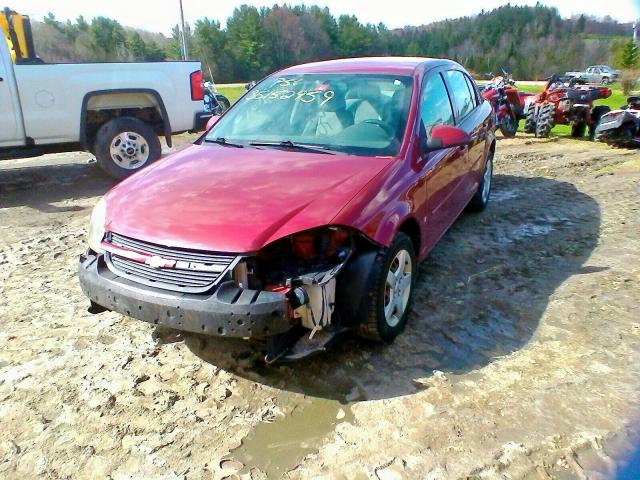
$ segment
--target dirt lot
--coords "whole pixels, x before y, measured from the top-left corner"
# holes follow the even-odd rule
[[[90,315],[76,279],[76,257],[84,249],[89,210],[112,183],[82,153],[0,162],[0,478],[206,478],[481,479],[610,478],[616,463],[628,453],[637,426],[640,391],[640,153],[570,139],[540,140],[521,137],[499,143],[493,200],[486,213],[462,216],[420,269],[416,301],[407,331],[391,346],[377,346],[352,338],[326,355],[306,362],[277,368],[265,368],[247,343],[177,336],[113,313]]]

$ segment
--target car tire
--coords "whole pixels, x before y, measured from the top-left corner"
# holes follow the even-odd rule
[[[101,126],[96,135],[94,150],[97,162],[103,170],[115,179],[125,178],[158,159],[161,155],[161,145],[158,136],[151,126],[134,117],[119,117],[111,120]]]
[[[417,261],[413,243],[405,233],[398,232],[390,246],[384,249],[376,256],[369,279],[368,288],[364,301],[366,302],[364,319],[358,326],[356,331],[358,335],[366,339],[381,342],[390,342],[404,330],[412,302],[413,292],[417,275]]]
[[[536,107],[535,103],[531,103],[528,107],[525,113],[524,133],[534,134],[536,130],[536,118],[535,120]]]
[[[555,118],[556,108],[553,103],[546,102],[540,107],[538,115],[536,122],[536,137],[541,138],[548,138],[552,129],[555,125]]]
[[[604,105],[595,106],[592,110],[591,115],[591,123],[589,126],[589,139],[593,141],[595,138],[596,130],[599,124],[602,117],[603,116],[611,111],[611,107]]]
[[[604,76],[601,82],[602,85],[605,86],[609,84],[610,82],[609,78],[605,77]]]
[[[471,211],[478,212],[483,211],[487,206],[489,202],[493,171],[493,164],[494,150],[490,151],[490,152],[484,167],[482,179],[476,192],[468,204],[467,209]]]

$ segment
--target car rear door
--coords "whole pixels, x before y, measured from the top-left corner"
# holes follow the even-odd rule
[[[490,126],[490,118],[479,108],[481,104],[475,86],[466,73],[456,69],[446,71],[444,76],[447,82],[447,86],[453,102],[456,126],[469,134],[471,141],[468,147],[464,164],[460,166],[460,187],[458,194],[462,197],[457,201],[465,206],[475,192],[478,184],[478,172],[482,171],[485,148],[487,130]]]
[[[457,147],[429,152],[420,164],[421,168],[419,174],[421,187],[424,191],[424,203],[418,207],[420,213],[420,217],[426,220],[423,224],[423,236],[426,240],[425,247],[429,250],[446,231],[453,222],[461,210],[459,189],[461,178],[465,168],[467,152],[467,147]],[[441,71],[431,72],[424,80],[420,100],[420,108],[419,127],[423,135],[428,139],[433,128],[438,125],[455,125],[455,118],[453,112],[453,107]]]

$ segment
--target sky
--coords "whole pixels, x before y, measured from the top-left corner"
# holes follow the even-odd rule
[[[363,23],[384,23],[390,28],[425,24],[440,20],[479,13],[482,9],[489,10],[508,3],[515,5],[535,5],[536,0],[447,0],[443,1],[415,0],[328,0],[306,1],[287,0],[288,4],[302,4],[328,6],[335,17],[344,14],[354,14]],[[9,6],[38,20],[51,11],[60,20],[75,19],[79,14],[88,19],[101,15],[113,18],[123,25],[166,34],[170,34],[172,26],[179,22],[179,0],[14,0]],[[601,16],[608,15],[619,21],[628,22],[640,18],[640,0],[564,0],[558,1],[540,0],[543,4],[557,7],[563,17],[582,14]],[[185,20],[190,23],[205,16],[220,21],[223,25],[236,7],[242,4],[249,4],[257,7],[273,5],[276,1],[247,0],[223,1],[183,0]]]

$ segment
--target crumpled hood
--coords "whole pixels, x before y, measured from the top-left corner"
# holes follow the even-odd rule
[[[135,238],[168,246],[234,253],[252,252],[277,239],[296,232],[328,224],[345,205],[375,176],[391,162],[392,158],[304,153],[272,149],[236,148],[213,145],[195,145],[164,159],[122,182],[106,195],[107,209],[105,229]]]

